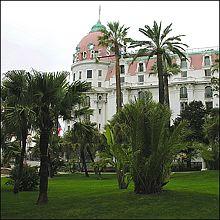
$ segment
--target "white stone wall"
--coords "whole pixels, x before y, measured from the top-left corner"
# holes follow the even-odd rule
[[[111,62],[102,62],[96,63],[93,61],[81,61],[83,62],[74,63],[71,68],[72,70],[72,74],[76,72],[75,80],[79,80],[79,71],[82,71],[81,80],[82,81],[92,82],[93,91],[88,93],[91,103],[91,107],[94,111],[94,115],[90,118],[92,122],[96,122],[98,127],[101,125],[100,131],[103,131],[104,126],[112,117],[116,112],[116,95],[115,88],[116,84],[114,75],[109,81],[105,81],[108,68]],[[211,77],[206,77],[205,75],[204,68],[197,70],[190,68],[190,61],[187,61],[187,77],[181,77],[181,73],[170,77],[169,80],[169,88],[170,106],[172,111],[172,115],[171,120],[174,120],[180,113],[180,103],[183,101],[188,103],[194,100],[201,100],[205,104],[206,101],[213,101],[213,107],[219,107],[218,97],[213,95],[213,98],[205,99],[205,86],[211,85]],[[128,71],[129,66],[126,59],[121,59],[120,64],[125,65],[125,74],[121,75],[125,77],[125,81],[122,85],[123,100],[123,104],[130,103],[128,102],[135,99],[135,97],[138,98],[138,92],[142,90],[144,91],[149,90],[152,94],[155,101],[159,102],[158,80],[157,75],[149,75],[144,68],[145,73],[138,73],[132,77]],[[180,90],[181,86],[185,86],[187,89],[188,96],[185,100],[180,98]],[[93,74],[92,79],[87,79],[86,69],[93,69]],[[138,75],[144,74],[144,82],[139,84],[138,80]],[[102,70],[102,77],[98,77],[98,70]],[[102,82],[102,86],[100,89],[98,86],[98,82]],[[99,95],[101,95],[103,99],[99,100]],[[70,76],[70,80],[72,83],[72,76]],[[219,73],[215,73],[216,78]],[[101,114],[99,113],[99,109],[101,109]],[[177,59],[177,64],[180,63]]]

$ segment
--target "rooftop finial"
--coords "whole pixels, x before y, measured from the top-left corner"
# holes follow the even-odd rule
[[[100,22],[100,17],[101,9],[101,5],[99,5],[99,17],[98,21]]]

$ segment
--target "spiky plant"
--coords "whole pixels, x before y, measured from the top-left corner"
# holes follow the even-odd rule
[[[152,102],[152,96],[146,92],[144,97],[124,106],[122,110],[114,116],[114,120],[118,121],[118,123],[125,125],[127,134],[132,150],[132,159],[131,163],[132,171],[132,175],[134,182],[134,192],[140,194],[147,194],[160,192],[169,179],[171,164],[176,154],[182,147],[181,142],[185,127],[184,122],[180,124],[173,132],[167,126],[168,121],[169,123],[171,112],[167,107],[158,103]]]

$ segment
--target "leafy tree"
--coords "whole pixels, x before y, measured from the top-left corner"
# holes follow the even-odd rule
[[[48,185],[48,150],[49,138],[51,134],[57,119],[58,110],[58,106],[63,106],[59,113],[62,116],[71,117],[71,112],[74,106],[78,104],[80,93],[87,91],[89,87],[85,82],[81,83],[77,81],[70,85],[67,84],[66,78],[68,74],[67,72],[47,73],[38,72],[33,69],[33,74],[30,80],[30,94],[33,100],[33,109],[36,115],[36,122],[39,129],[40,135],[40,142],[39,146],[40,150],[40,157],[41,161],[40,166],[40,189],[37,204],[42,204],[47,203],[48,199],[47,193]]]
[[[186,150],[182,151],[187,154],[187,168],[191,167],[191,159],[195,152],[193,146],[193,142],[203,143],[207,142],[203,131],[204,122],[205,122],[206,111],[204,106],[202,102],[200,101],[191,101],[181,113],[179,117],[175,120],[174,124],[176,125],[181,121],[185,120],[189,122],[188,123],[187,127],[190,132],[186,137],[186,141],[188,142],[188,146]]]
[[[139,56],[144,55],[148,55],[147,64],[148,66],[149,59],[155,55],[156,55],[157,59],[157,67],[159,83],[159,102],[164,105],[164,64],[163,59],[167,62],[170,67],[172,62],[171,55],[174,54],[181,58],[186,58],[185,54],[184,53],[185,49],[182,47],[184,46],[188,47],[189,46],[181,42],[181,37],[186,36],[184,35],[179,35],[171,37],[168,37],[168,34],[172,31],[171,27],[172,23],[166,27],[162,32],[161,27],[161,22],[160,22],[159,26],[155,20],[152,29],[148,24],[147,26],[146,24],[144,28],[139,28],[139,31],[145,35],[149,40],[141,41],[133,41],[131,46],[129,47],[140,47],[139,51],[138,52],[134,58],[134,60]],[[165,81],[167,81],[167,77],[165,74]]]
[[[147,194],[160,192],[169,179],[171,163],[182,146],[182,136],[186,133],[185,126],[185,122],[181,123],[172,131],[166,126],[170,119],[171,112],[166,106],[159,103],[154,102],[151,95],[146,92],[144,97],[124,106],[122,110],[113,117],[118,123],[125,126],[132,152],[132,156],[131,165],[132,175],[135,187],[134,192],[140,194]]]
[[[208,149],[212,152],[213,158],[209,160],[208,161],[208,165],[210,169],[219,169],[219,110],[218,108],[216,113],[213,112],[206,117],[204,125],[204,133],[206,137],[208,140]]]
[[[126,48],[126,44],[131,41],[131,39],[127,37],[127,34],[129,27],[125,27],[124,25],[120,26],[119,22],[109,22],[107,25],[107,29],[103,29],[100,31],[104,34],[98,38],[99,42],[99,45],[103,46],[110,47],[112,52],[114,52],[116,61],[115,67],[116,77],[116,97],[117,111],[121,110],[122,104],[121,90],[120,77],[120,67],[119,63],[120,57],[120,52],[121,50]]]

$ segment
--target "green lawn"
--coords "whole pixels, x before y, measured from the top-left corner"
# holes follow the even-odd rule
[[[128,190],[118,190],[116,179],[114,174],[107,174],[103,175],[104,179],[100,180],[96,180],[94,176],[87,178],[80,174],[66,175],[61,175],[49,180],[49,203],[45,206],[36,206],[35,202],[37,198],[38,192],[22,192],[17,195],[12,194],[10,186],[4,186],[5,178],[2,178],[1,199],[1,218],[5,219],[9,218],[24,219],[47,219],[51,218],[56,219],[62,219],[85,218],[89,219],[100,218],[105,219],[113,218],[118,219],[122,218],[133,219],[143,218],[154,219],[219,219],[219,178],[218,171],[202,171],[204,172],[175,173],[161,194],[153,195],[137,195],[133,193],[133,186],[131,185]]]

